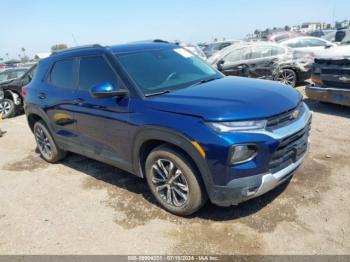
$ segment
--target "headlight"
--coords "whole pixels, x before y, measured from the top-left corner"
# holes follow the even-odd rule
[[[207,122],[206,124],[213,129],[218,132],[226,132],[243,131],[260,130],[264,130],[267,122],[266,120],[253,120],[251,121],[245,121],[225,122]]]
[[[257,147],[254,145],[234,145],[231,150],[230,161],[231,164],[238,164],[250,161],[257,155]]]

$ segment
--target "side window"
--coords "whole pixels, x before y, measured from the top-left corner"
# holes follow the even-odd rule
[[[307,43],[306,42],[302,40],[297,40],[299,41],[294,41],[289,43],[289,44],[286,45],[289,47],[294,48],[298,48],[307,47]]]
[[[244,59],[244,49],[239,49],[235,50],[230,53],[226,56],[225,55],[224,61],[229,63],[233,63]]]
[[[90,57],[84,57],[80,58],[79,81],[79,90],[89,90],[97,84],[107,82],[117,87],[117,77],[112,69],[105,59],[101,56],[92,56]]]
[[[56,62],[53,67],[50,74],[50,82],[53,86],[65,88],[73,88],[74,86],[74,71],[73,73],[74,65],[74,59],[64,59],[66,60],[61,60]]]
[[[280,47],[274,46],[273,48],[272,46],[271,53],[272,56],[281,55],[285,53],[285,49]]]
[[[307,42],[307,46],[312,47],[326,46],[327,44],[327,43],[321,40],[315,39],[307,39],[306,42]]]

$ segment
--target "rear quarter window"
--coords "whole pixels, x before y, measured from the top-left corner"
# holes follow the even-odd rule
[[[51,70],[50,75],[50,81],[49,79],[50,84],[57,87],[66,88],[73,88],[74,86],[74,59],[72,58],[70,59],[66,59],[55,62]]]

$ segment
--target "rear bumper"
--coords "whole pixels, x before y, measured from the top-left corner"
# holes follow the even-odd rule
[[[310,85],[306,86],[305,90],[306,94],[310,99],[325,102],[333,103],[348,106],[350,106],[350,89],[331,88],[321,87],[311,84],[313,85]]]
[[[221,206],[227,206],[236,205],[240,203],[248,200],[262,195],[270,191],[278,186],[292,177],[295,172],[303,162],[305,159],[306,153],[299,160],[283,169],[275,173],[267,173],[245,178],[239,179],[234,180],[225,187],[214,187],[213,192],[213,196],[210,200],[215,204]]]

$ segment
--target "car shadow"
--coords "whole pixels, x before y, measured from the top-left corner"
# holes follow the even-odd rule
[[[324,114],[328,114],[341,117],[350,118],[350,107],[340,105],[336,104],[326,103],[313,100],[309,99],[310,98],[305,98],[304,101],[312,111]]]
[[[75,170],[83,173],[97,180],[102,181],[118,188],[126,190],[143,198],[156,208],[161,208],[149,190],[145,180],[127,172],[114,167],[76,154],[70,153],[65,160],[60,163]],[[220,207],[210,203],[210,201],[196,213],[188,217],[187,219],[192,219],[199,218],[207,220],[220,221],[234,220],[240,218],[248,216],[257,212],[269,204],[283,192],[289,183],[290,179],[273,190],[261,196],[243,203],[237,206],[225,207]]]

